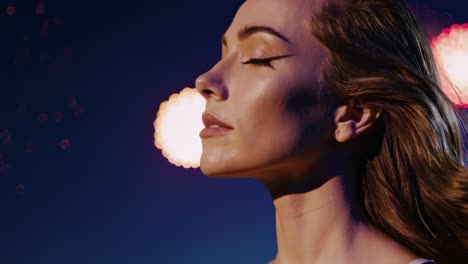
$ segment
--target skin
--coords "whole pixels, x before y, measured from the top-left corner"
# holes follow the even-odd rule
[[[248,0],[240,7],[225,35],[226,45],[222,45],[222,59],[207,72],[197,78],[196,87],[206,100],[206,111],[234,128],[226,134],[202,139],[203,152],[200,162],[202,172],[209,177],[250,177],[263,182],[269,191],[275,207],[278,250],[277,255],[269,264],[358,263],[406,264],[418,257],[370,225],[358,208],[354,193],[358,188],[352,184],[356,176],[356,154],[362,147],[359,138],[380,117],[381,109],[366,108],[359,110],[348,105],[339,105],[332,97],[327,111],[319,112],[318,75],[327,50],[307,31],[306,20],[319,10],[325,0]],[[266,32],[257,32],[242,40],[238,40],[238,32],[247,26],[268,26],[285,36],[289,42]],[[277,56],[286,56],[271,62],[271,67],[246,63],[253,58],[265,58]],[[299,103],[298,98],[306,99]]]

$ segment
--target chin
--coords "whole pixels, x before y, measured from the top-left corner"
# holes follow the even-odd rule
[[[247,176],[247,171],[239,168],[240,167],[234,167],[230,165],[229,166],[225,164],[212,164],[201,160],[200,165],[201,172],[206,176],[214,178],[246,178]]]
[[[238,178],[245,177],[245,174],[240,174],[237,172],[229,171],[224,168],[216,169],[212,167],[208,166],[200,166],[200,168],[203,174],[206,176],[214,178]]]
[[[209,166],[208,167],[206,166],[200,165],[201,172],[206,176],[215,178],[222,177],[222,172],[214,170],[214,169]]]

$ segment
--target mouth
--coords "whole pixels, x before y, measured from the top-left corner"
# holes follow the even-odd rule
[[[217,127],[233,129],[232,126],[231,126],[220,120],[211,114],[207,112],[204,112],[202,115],[202,120],[206,128],[219,128]]]
[[[220,120],[211,114],[205,111],[202,115],[202,119],[205,126],[206,127],[202,130],[201,130],[199,135],[201,138],[205,138],[210,137],[222,135],[229,132],[233,130],[233,127]]]
[[[206,138],[224,135],[225,134],[230,132],[234,129],[222,127],[208,127],[203,129],[202,129],[199,134],[200,138]]]

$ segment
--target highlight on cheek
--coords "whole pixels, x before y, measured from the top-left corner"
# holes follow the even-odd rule
[[[460,107],[468,108],[468,76],[467,72],[468,66],[468,23],[461,25],[455,24],[448,28],[444,29],[441,34],[432,40],[431,45],[440,75],[440,77],[442,88],[451,101]]]
[[[205,107],[205,100],[196,89],[186,87],[178,94],[172,94],[167,101],[162,102],[159,107],[156,118],[153,123],[154,129],[154,143],[157,148],[161,150],[164,157],[171,163],[177,166],[182,166],[185,168],[198,168],[202,151],[201,140],[199,136],[199,132],[204,126],[201,117]]]

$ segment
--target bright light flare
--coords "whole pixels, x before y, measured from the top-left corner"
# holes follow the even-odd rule
[[[431,43],[431,47],[433,51],[440,77],[442,88],[445,93],[449,98],[453,102],[458,106],[468,108],[468,23],[462,25],[456,24],[453,25],[449,28],[445,28],[440,35],[433,39]]]
[[[169,162],[177,166],[182,166],[185,168],[198,168],[202,150],[201,140],[199,136],[200,130],[204,128],[201,116],[205,108],[205,99],[200,95],[196,89],[190,88],[185,88],[178,94],[172,94],[167,101],[161,103],[157,114],[156,119],[153,123],[155,131],[154,136],[154,142],[156,147],[162,150],[163,156],[167,158]]]

